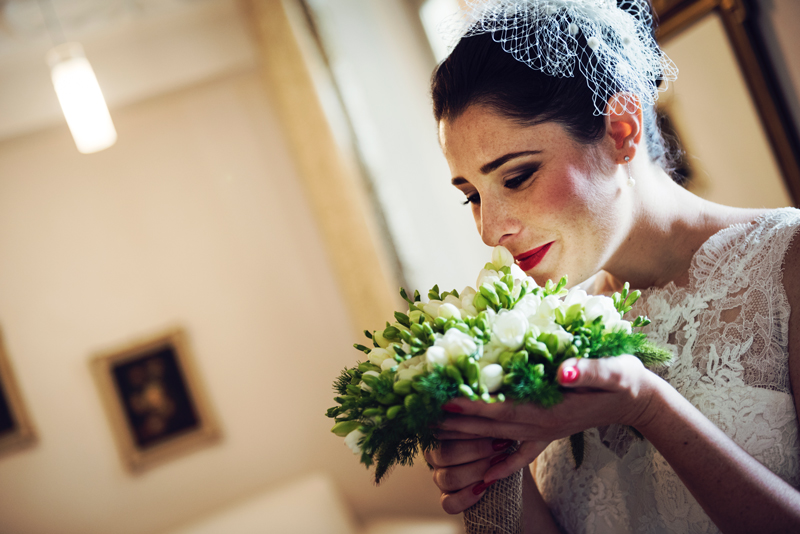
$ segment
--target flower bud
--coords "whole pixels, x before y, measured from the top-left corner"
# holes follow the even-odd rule
[[[358,429],[361,424],[357,421],[343,421],[335,424],[331,430],[335,434],[341,437],[345,437],[354,430]]]
[[[372,338],[379,347],[386,349],[392,341],[386,339],[381,331],[377,331],[373,333]]]
[[[426,360],[429,364],[436,365],[445,366],[451,362],[446,350],[443,347],[434,345],[428,348],[426,352]]]
[[[399,380],[393,384],[393,390],[396,394],[401,395],[408,395],[411,391],[411,384],[412,384],[411,380],[405,379],[407,380]]]
[[[369,352],[368,358],[370,363],[377,366],[381,367],[384,361],[388,359],[392,359],[393,361],[392,355],[389,351],[383,348],[376,348]]]
[[[381,370],[384,371],[389,370],[397,366],[397,363],[394,358],[387,358],[382,362],[381,366]]]
[[[387,413],[386,415],[388,419],[392,420],[393,419],[403,410],[404,406],[402,405],[396,405],[389,408],[388,407]]]
[[[420,322],[420,318],[424,315],[423,311],[418,310],[414,310],[409,313],[409,318],[412,325],[414,324],[418,324]]]
[[[509,267],[515,264],[513,255],[503,246],[495,246],[492,252],[492,263],[497,270],[503,267]]]
[[[345,440],[345,444],[352,450],[354,454],[361,454],[362,452],[360,443],[365,436],[359,429],[356,429],[346,435]]]
[[[454,305],[450,303],[445,303],[440,306],[438,310],[439,316],[448,319],[453,318],[457,319],[461,319],[461,314],[458,308]]]
[[[366,371],[362,376],[362,381],[360,385],[361,389],[368,392],[371,392],[374,386],[378,384],[379,373],[372,371]]]
[[[482,384],[486,386],[488,392],[493,393],[500,389],[502,385],[504,375],[502,367],[497,364],[490,364],[483,368],[480,373],[480,380]]]

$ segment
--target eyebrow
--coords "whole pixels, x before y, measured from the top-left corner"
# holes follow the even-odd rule
[[[506,154],[484,165],[480,169],[481,174],[488,174],[511,160],[521,157],[532,155],[537,155],[541,153],[541,150],[533,150],[529,151],[525,151]],[[451,180],[452,185],[457,186],[468,182],[467,180],[461,177],[456,177]]]

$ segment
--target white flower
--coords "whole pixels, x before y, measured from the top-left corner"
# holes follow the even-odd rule
[[[558,297],[551,295],[541,300],[535,314],[529,316],[529,321],[532,325],[536,325],[543,331],[547,330],[550,326],[555,325],[555,310],[560,306],[561,302]]]
[[[418,355],[402,362],[398,366],[398,370],[395,378],[398,380],[410,379],[419,374],[422,374],[426,365],[425,355]]]
[[[377,366],[381,366],[386,359],[392,359],[393,362],[392,354],[387,350],[383,348],[373,348],[369,353],[368,358],[369,362]]]
[[[446,319],[454,318],[457,319],[461,319],[461,314],[458,308],[454,305],[450,303],[444,303],[438,308],[439,317],[442,317]]]
[[[632,327],[630,322],[626,320],[621,319],[619,320],[611,320],[607,322],[604,321],[604,326],[606,330],[610,332],[619,331],[623,331],[629,334],[632,333]]]
[[[460,298],[455,296],[451,294],[446,296],[443,302],[446,304],[450,304],[453,305],[458,308],[461,306],[461,302]]]
[[[518,280],[522,281],[529,278],[523,270],[515,263],[510,266],[510,273],[512,277],[515,281]],[[534,281],[532,287],[536,287],[535,283]]]
[[[494,282],[502,280],[497,271],[493,270],[482,269],[479,274],[476,284],[476,287],[480,288],[484,283],[488,283],[490,287],[494,287]]]
[[[408,314],[411,324],[418,323],[423,314],[423,311],[417,310],[413,310]]]
[[[483,368],[480,373],[480,381],[486,386],[489,393],[493,393],[500,389],[503,383],[504,374],[502,368],[499,364],[493,363]]]
[[[584,305],[589,298],[586,292],[575,285],[568,293],[563,302],[564,310],[575,304],[579,304]]]
[[[401,380],[411,380],[413,377],[423,373],[422,367],[424,363],[419,365],[403,369],[398,371],[396,376],[398,381]]]
[[[619,321],[620,317],[619,311],[618,313],[611,298],[604,296],[591,296],[584,304],[584,311],[587,323],[593,322],[596,318],[602,316],[604,325],[609,320]]]
[[[514,257],[505,247],[501,246],[497,246],[493,248],[492,257],[492,263],[497,270],[503,267],[509,267],[514,264]]]
[[[470,355],[476,351],[477,347],[472,337],[455,328],[450,328],[441,339],[436,340],[435,345],[440,346],[445,350],[450,358],[453,359],[463,355]]]
[[[535,316],[536,314],[542,299],[538,296],[531,294],[527,294],[514,306],[514,310],[519,311],[527,317]]]
[[[566,331],[559,325],[554,323],[547,328],[542,328],[541,332],[548,333],[556,335],[558,342],[558,350],[560,351],[564,350],[571,344],[573,339],[573,335]]]
[[[515,351],[519,349],[523,343],[525,334],[529,326],[527,318],[521,311],[513,310],[501,310],[496,319],[493,326],[493,334],[499,342],[509,349]]]
[[[426,359],[428,364],[433,365],[437,365],[444,366],[450,363],[450,359],[447,352],[444,348],[440,346],[435,345],[428,348],[426,352]]]
[[[372,391],[372,388],[362,381],[360,384],[360,388],[365,391],[370,392]],[[368,375],[376,377],[376,378],[380,376],[378,372],[372,371],[368,371],[362,374],[364,375]]]
[[[361,447],[359,443],[361,439],[366,435],[359,430],[360,429],[356,429],[347,434],[347,435],[344,439],[346,445],[352,450],[354,454],[361,454],[362,452]]]
[[[432,300],[422,305],[422,308],[424,312],[434,318],[439,316],[438,311],[439,307],[442,305],[442,301],[438,300]]]
[[[464,299],[471,296],[473,299],[477,292],[474,288],[470,286],[466,286],[460,293],[460,297],[463,305]]]
[[[500,355],[503,352],[507,350],[507,348],[493,339],[484,347],[484,352],[479,364],[484,366],[490,364],[496,363]]]
[[[393,359],[395,358],[387,358],[382,362],[380,366],[382,371],[386,370],[391,369],[397,365],[397,362]]]

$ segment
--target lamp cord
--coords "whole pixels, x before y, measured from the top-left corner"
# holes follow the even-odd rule
[[[53,4],[52,0],[38,0],[38,5],[44,21],[47,32],[54,46],[57,46],[66,42],[66,38],[57,13]]]

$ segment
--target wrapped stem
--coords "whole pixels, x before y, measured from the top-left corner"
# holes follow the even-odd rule
[[[523,473],[521,469],[512,475],[495,483],[487,489],[480,501],[464,512],[465,534],[521,534],[523,530],[522,505],[522,495]]]

